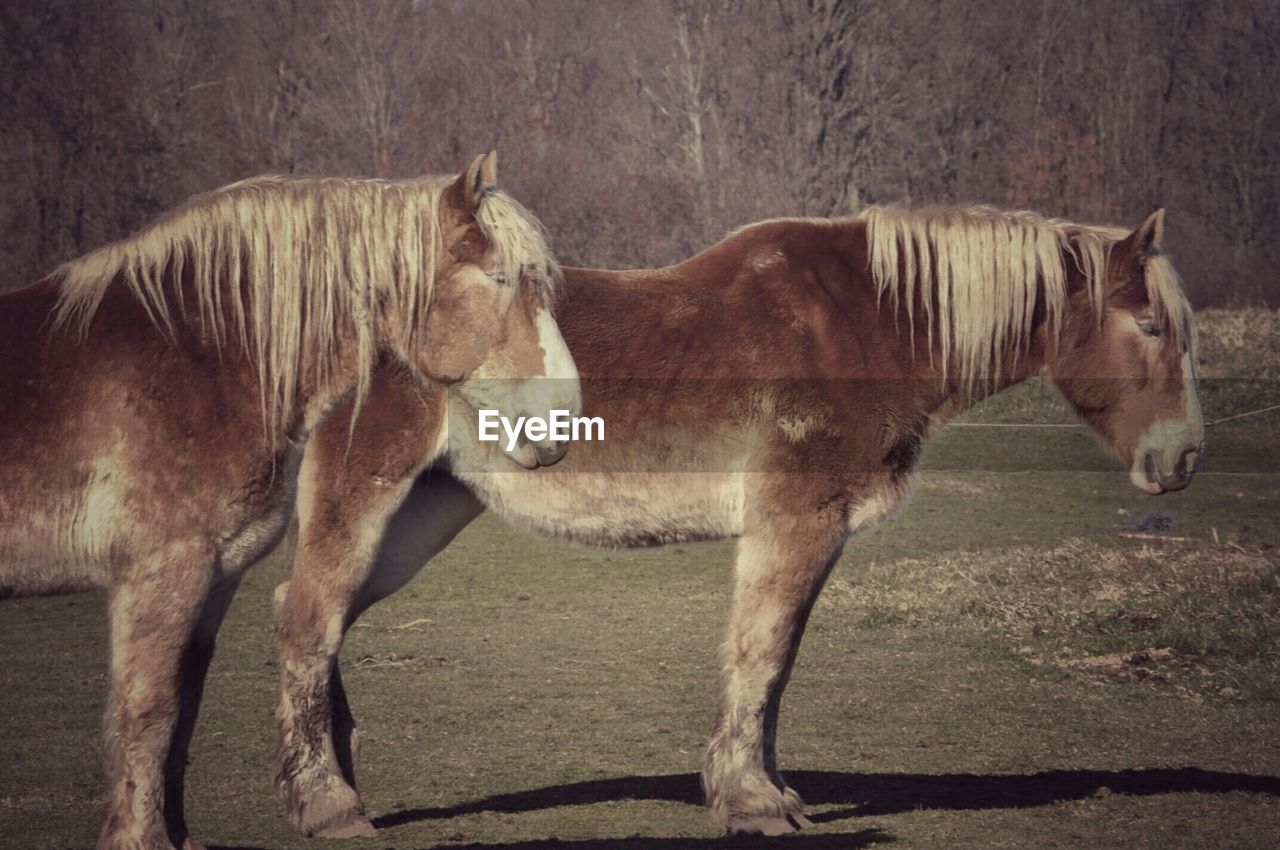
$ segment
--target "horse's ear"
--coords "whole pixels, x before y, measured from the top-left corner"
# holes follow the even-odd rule
[[[497,155],[496,150],[490,150],[483,159],[476,183],[476,199],[482,198],[485,193],[497,189]]]
[[[496,151],[491,151],[486,154],[477,155],[450,188],[450,192],[460,211],[467,215],[473,214],[477,209],[486,192],[496,188]]]
[[[1153,257],[1161,253],[1164,230],[1164,209],[1160,208],[1149,217],[1129,238],[1133,245],[1134,258],[1139,265],[1144,265]]]
[[[1108,289],[1112,295],[1128,289],[1137,296],[1146,293],[1146,282],[1145,267],[1152,258],[1160,254],[1164,225],[1164,209],[1159,209],[1151,215],[1132,233],[1116,244],[1112,252],[1119,264],[1112,267],[1112,275]]]

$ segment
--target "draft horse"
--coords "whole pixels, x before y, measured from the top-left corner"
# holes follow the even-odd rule
[[[766,221],[745,228],[691,259],[664,269],[621,271],[569,269],[557,319],[582,374],[584,413],[606,420],[606,440],[576,445],[565,462],[547,471],[506,473],[489,444],[475,441],[475,413],[453,404],[446,451],[403,383],[382,375],[367,405],[387,422],[413,422],[418,430],[375,442],[358,433],[348,452],[340,417],[320,429],[303,461],[307,493],[293,578],[277,590],[286,667],[304,676],[286,676],[281,711],[279,783],[291,817],[308,835],[354,835],[373,831],[353,785],[357,735],[338,672],[339,630],[411,578],[485,507],[537,534],[587,545],[625,547],[739,537],[732,608],[723,660],[720,706],[702,770],[705,799],[715,821],[731,833],[782,834],[808,825],[800,798],[778,773],[775,741],[780,705],[811,607],[850,535],[883,520],[904,500],[925,440],[965,408],[1031,376],[1048,375],[1091,428],[1128,466],[1135,485],[1152,494],[1187,487],[1203,452],[1203,426],[1195,384],[1192,316],[1173,267],[1161,250],[1162,210],[1132,233],[980,207],[916,212],[874,207],[851,219]],[[411,484],[381,485],[388,468],[407,468],[426,454],[434,466]]]
[[[218,628],[243,571],[276,545],[294,512],[295,477],[308,437],[331,410],[345,400],[343,434],[359,434],[358,413],[374,372],[400,376],[402,392],[427,381],[461,387],[475,401],[512,414],[578,405],[576,371],[548,308],[560,274],[536,219],[496,187],[496,158],[489,153],[458,176],[395,181],[259,177],[198,197],[132,237],[84,256],[35,284],[0,297],[0,594],[45,594],[99,586],[110,590],[111,692],[106,718],[108,806],[98,846],[106,850],[194,847],[183,816],[183,780],[188,748]],[[548,442],[521,445],[511,458],[527,467],[558,459],[564,447]],[[420,415],[438,418],[437,398],[425,395]],[[537,378],[550,375],[559,398],[548,398]],[[421,466],[411,463],[396,472],[410,481]]]

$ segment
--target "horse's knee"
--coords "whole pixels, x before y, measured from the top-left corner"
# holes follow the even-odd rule
[[[295,580],[278,585],[273,596],[273,609],[285,662],[297,665],[309,666],[320,661],[327,662],[336,656],[344,638],[353,599],[344,594],[337,594],[308,582]]]

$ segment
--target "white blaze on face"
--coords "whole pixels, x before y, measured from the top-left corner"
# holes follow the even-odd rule
[[[1180,457],[1183,448],[1189,445],[1201,446],[1204,439],[1204,426],[1195,377],[1195,370],[1190,353],[1185,353],[1181,362],[1182,388],[1184,406],[1182,418],[1161,417],[1153,421],[1140,437],[1135,451],[1130,473],[1131,482],[1140,489],[1152,494],[1158,494],[1163,491],[1160,485],[1150,480],[1144,465],[1148,453],[1153,454],[1157,459],[1158,468],[1166,474],[1172,472]]]
[[[540,345],[544,353],[543,363],[545,377],[557,384],[545,410],[568,410],[573,417],[581,413],[581,392],[579,375],[571,354],[550,311],[539,307],[536,320]]]
[[[484,363],[459,388],[460,394],[475,411],[491,410],[513,423],[521,423],[536,419],[551,421],[553,411],[567,412],[571,418],[581,414],[581,391],[578,373],[571,355],[549,310],[539,306],[534,319],[541,355],[540,372],[530,375],[516,375],[497,374],[498,367]],[[537,448],[550,449],[557,441],[548,433],[539,438],[524,431],[530,441],[505,439],[500,440],[501,451],[524,468],[536,468],[539,464]]]

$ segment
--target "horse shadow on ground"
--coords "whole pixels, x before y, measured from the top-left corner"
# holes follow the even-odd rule
[[[509,843],[441,843],[450,850],[757,850],[779,850],[851,850],[890,843],[894,840],[892,836],[877,829],[867,829],[852,833],[816,835],[796,834],[775,838],[744,836],[713,838],[642,837],[566,840],[553,838]],[[260,850],[260,848],[217,845],[210,845],[208,850]],[[407,846],[397,841],[395,847]]]
[[[917,774],[798,771],[785,773],[788,781],[812,807],[834,805],[840,808],[809,814],[814,823],[830,823],[857,817],[894,814],[918,809],[967,810],[1029,808],[1109,793],[1138,796],[1178,793],[1256,793],[1280,798],[1280,777],[1185,767],[1118,770],[1055,770],[1029,774]],[[600,779],[503,794],[452,806],[405,809],[373,818],[374,826],[384,828],[485,812],[516,813],[605,802],[666,801],[701,806],[702,796],[696,773]],[[580,841],[551,839],[513,844],[450,844],[456,850],[506,850],[588,847],[606,850],[702,850],[784,846],[789,850],[826,850],[830,848],[857,848],[893,842],[893,836],[876,828],[837,834],[802,833],[785,838],[785,846],[766,838],[664,838],[642,837]]]

